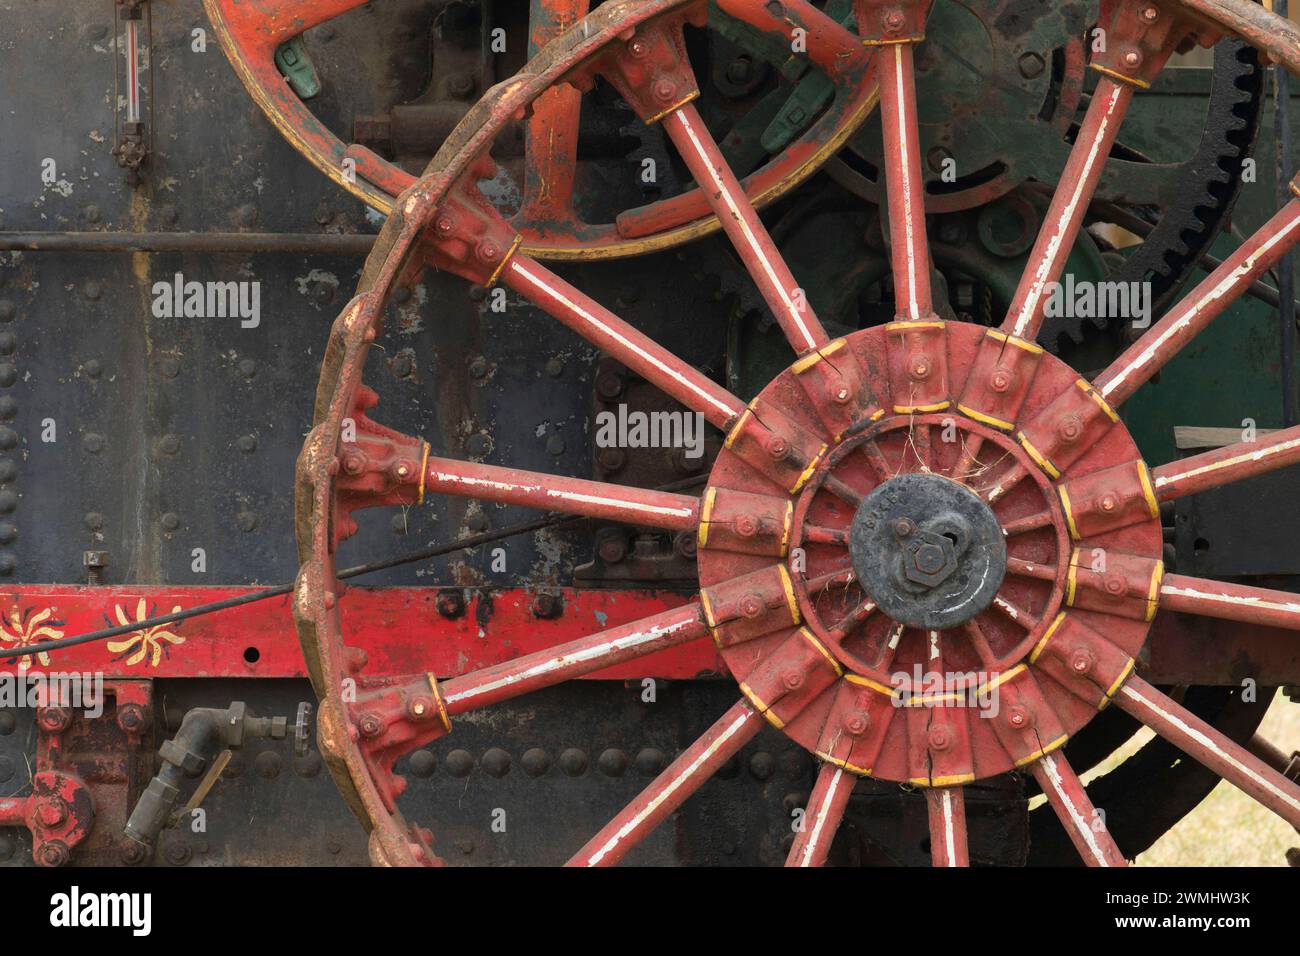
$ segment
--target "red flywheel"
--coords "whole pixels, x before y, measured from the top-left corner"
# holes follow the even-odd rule
[[[941,320],[934,305],[920,174],[912,53],[925,31],[926,3],[858,0],[856,37],[805,2],[733,2],[727,8],[769,31],[797,21],[816,26],[818,49],[876,47],[896,321],[833,339],[820,323],[695,109],[681,27],[700,20],[703,4],[606,4],[539,54],[520,78],[494,88],[460,125],[421,179],[398,197],[355,296],[331,329],[312,429],[298,466],[300,572],[294,612],[321,705],[320,746],[343,792],[371,832],[371,858],[389,864],[436,863],[437,833],[406,823],[396,806],[406,782],[392,771],[400,756],[452,732],[458,715],[689,641],[712,640],[739,690],[737,703],[571,859],[585,865],[616,863],[768,723],[822,762],[790,865],[823,863],[856,779],[866,775],[927,791],[934,863],[968,863],[963,785],[1010,772],[1032,773],[1089,865],[1124,865],[1125,859],[1061,749],[1099,710],[1116,705],[1295,825],[1300,823],[1300,788],[1149,684],[1136,672],[1151,621],[1161,608],[1300,630],[1300,604],[1290,594],[1165,574],[1161,559],[1160,503],[1300,461],[1299,428],[1149,470],[1117,412],[1128,397],[1300,238],[1300,201],[1295,199],[1106,369],[1089,381],[1035,344],[1050,284],[1058,278],[1134,88],[1149,84],[1176,48],[1234,33],[1299,66],[1300,42],[1245,0],[1105,0],[1100,9],[1108,46],[1091,61],[1100,78],[1010,311],[997,329]],[[477,183],[493,174],[492,143],[551,88],[587,88],[596,75],[613,84],[646,123],[662,123],[792,347],[795,362],[746,403],[528,256],[519,229],[484,198]],[[424,441],[383,428],[369,416],[379,397],[361,382],[365,360],[398,277],[428,262],[480,285],[504,284],[722,430],[726,442],[699,497],[433,457]],[[446,493],[697,534],[700,594],[683,607],[465,675],[369,675],[364,655],[348,646],[338,606],[348,598],[336,574],[337,547],[356,529],[352,512]]]

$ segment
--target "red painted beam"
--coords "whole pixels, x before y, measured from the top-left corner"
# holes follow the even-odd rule
[[[538,618],[532,609],[535,592],[519,589],[471,592],[461,615],[451,619],[438,612],[438,588],[351,588],[340,601],[347,640],[369,654],[368,675],[432,672],[443,678],[454,677],[680,606],[689,596],[639,591],[561,590],[562,612],[553,619]],[[112,639],[54,651],[45,661],[32,658],[0,662],[0,672],[14,672],[25,664],[33,670],[96,671],[107,677],[304,677],[306,673],[286,595]],[[0,589],[0,650],[11,650],[23,644],[81,634],[244,594],[253,589],[233,587],[160,587],[25,585]],[[590,675],[597,679],[630,679],[648,676],[682,679],[723,673],[712,643],[704,638]]]

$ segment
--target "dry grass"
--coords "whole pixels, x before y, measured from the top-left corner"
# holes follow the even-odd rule
[[[1137,859],[1138,866],[1286,866],[1285,854],[1287,847],[1300,846],[1300,835],[1287,823],[1226,782],[1221,782],[1204,801]],[[1260,734],[1287,753],[1300,748],[1300,705],[1278,695],[1260,727]],[[1125,748],[1126,754],[1150,737],[1150,731],[1145,731]]]

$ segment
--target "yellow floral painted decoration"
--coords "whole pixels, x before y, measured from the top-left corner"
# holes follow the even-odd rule
[[[166,629],[167,625],[155,625],[132,632],[120,641],[109,641],[106,646],[111,653],[130,653],[125,665],[132,666],[148,658],[150,667],[157,667],[169,645],[177,645],[185,642],[185,638]],[[130,619],[121,605],[114,606],[118,624],[125,625],[146,620],[148,616],[145,599],[141,597],[136,607],[134,620]],[[178,605],[173,607],[171,613],[179,612],[182,608]]]
[[[7,644],[25,646],[63,637],[63,631],[56,629],[64,623],[53,619],[53,609],[48,607],[33,614],[31,608],[21,610],[16,605],[10,609],[7,621],[0,617],[0,640]],[[34,655],[27,654],[18,659],[18,670],[25,670],[31,666],[33,655],[41,666],[47,666],[51,663],[47,652],[38,652]]]

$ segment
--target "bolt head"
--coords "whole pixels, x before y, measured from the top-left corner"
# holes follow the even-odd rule
[[[738,607],[743,617],[750,618],[755,618],[762,614],[765,607],[765,603],[759,595],[753,594],[747,594],[742,597],[738,603]]]
[[[41,826],[49,829],[59,826],[67,819],[67,808],[65,802],[55,794],[39,801],[36,817]]]
[[[936,545],[926,544],[916,550],[914,558],[917,568],[926,574],[936,574],[944,567],[945,557],[943,550]]]
[[[990,386],[994,392],[1003,393],[1009,389],[1013,379],[1013,376],[1010,370],[1000,368],[993,371],[990,380]]]
[[[626,454],[621,448],[603,448],[597,454],[597,462],[605,472],[615,472],[623,468],[626,463]]]
[[[63,731],[70,725],[71,715],[66,709],[58,707],[45,707],[38,710],[37,721],[39,726],[45,731],[55,733]]]
[[[546,591],[541,591],[535,595],[531,605],[531,611],[534,616],[540,619],[557,619],[563,614],[563,603],[559,595]]]
[[[1045,68],[1045,62],[1042,56],[1034,52],[1028,52],[1019,57],[1018,64],[1019,72],[1025,79],[1032,79],[1042,74]]]
[[[464,601],[462,595],[458,592],[442,592],[437,596],[435,604],[440,615],[446,618],[456,618],[464,614]]]
[[[120,843],[119,848],[119,855],[123,863],[130,865],[141,862],[145,858],[146,852],[144,847],[133,839],[127,838]]]
[[[909,366],[909,377],[915,380],[924,380],[930,376],[932,368],[929,358],[921,355],[912,359]]]
[[[624,559],[627,554],[627,542],[621,535],[612,535],[601,540],[598,546],[598,552],[601,559],[607,563],[616,563]]]
[[[595,380],[595,387],[598,394],[603,398],[611,400],[622,394],[624,387],[624,383],[622,377],[616,373],[608,372],[598,374]]]
[[[951,152],[943,146],[935,146],[927,152],[927,163],[930,169],[936,173],[941,173],[944,171],[945,163],[953,159]]]
[[[674,550],[682,557],[690,560],[694,559],[697,553],[698,543],[696,536],[693,532],[684,531],[678,533],[674,539]]]
[[[51,841],[42,846],[39,855],[39,861],[41,865],[49,867],[56,867],[64,865],[69,860],[69,851],[65,844],[59,841]]]
[[[794,670],[785,672],[782,676],[782,682],[785,687],[790,690],[796,690],[802,686],[804,682],[804,676],[801,672]]]
[[[601,557],[601,561],[611,564],[616,564],[628,556],[628,541],[621,535],[609,535],[600,539],[602,544],[597,545],[597,552]]]
[[[1014,706],[1008,709],[1007,715],[1009,724],[1014,728],[1021,729],[1029,726],[1031,722],[1028,712],[1022,706]]]
[[[134,704],[129,704],[120,708],[117,717],[117,722],[122,729],[128,732],[138,729],[144,723],[144,716],[141,706]]]
[[[909,518],[904,517],[898,519],[894,522],[893,529],[896,536],[900,538],[904,538],[908,537],[914,533],[916,529],[915,523]]]

